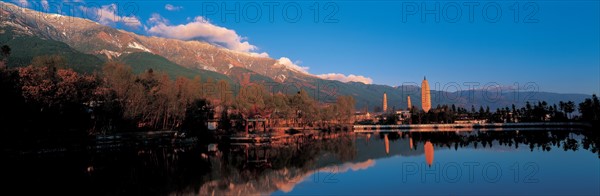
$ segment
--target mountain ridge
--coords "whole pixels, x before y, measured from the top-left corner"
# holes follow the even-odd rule
[[[0,36],[9,36],[4,33],[11,29],[17,36],[24,36],[35,37],[45,40],[64,43],[75,50],[70,53],[82,56],[93,55],[104,61],[119,60],[132,54],[141,53],[148,53],[143,57],[154,59],[155,63],[162,62],[162,65],[153,65],[167,71],[171,70],[171,76],[181,74],[185,69],[194,70],[199,70],[197,74],[213,75],[218,78],[229,77],[231,82],[239,84],[251,81],[273,86],[289,94],[299,90],[305,90],[319,101],[326,102],[335,101],[336,95],[351,95],[355,97],[357,103],[356,108],[360,109],[367,108],[371,111],[376,107],[381,105],[381,97],[384,92],[388,94],[388,108],[394,108],[401,109],[406,107],[406,96],[411,96],[413,105],[420,107],[420,88],[416,86],[405,86],[393,87],[386,85],[351,82],[346,83],[333,80],[327,80],[287,67],[273,58],[232,50],[201,41],[194,40],[188,41],[152,36],[145,36],[103,25],[87,19],[55,14],[48,14],[27,9],[8,3],[0,2],[1,9],[0,28]],[[544,92],[538,92],[533,96],[526,99],[517,99],[511,100],[509,94],[502,94],[497,101],[487,100],[483,91],[468,91],[448,92],[432,90],[432,95],[450,95],[448,96],[432,97],[432,107],[441,104],[454,104],[464,107],[476,107],[489,105],[491,109],[513,105],[523,106],[526,101],[547,100],[551,105],[561,100],[579,102],[590,95],[580,94],[564,94]],[[26,51],[17,44],[12,44],[16,51]],[[130,60],[127,64],[133,64],[139,67],[144,67],[136,62]],[[176,68],[168,68],[163,65],[174,66],[180,66],[184,69]],[[473,94],[473,98],[462,96],[465,94]],[[406,92],[407,88],[411,91]]]
[[[5,3],[2,4],[4,18],[3,23],[22,29],[23,33],[66,43],[73,48],[84,53],[104,56],[109,59],[116,58],[121,55],[134,52],[147,52],[159,55],[181,66],[218,72],[223,74],[233,67],[242,67],[253,71],[259,74],[267,76],[279,82],[283,82],[289,78],[301,79],[308,77],[316,77],[287,67],[274,59],[232,50],[196,40],[187,41],[153,36],[140,35],[106,26],[90,20],[76,17],[64,16],[56,14],[47,14]],[[13,10],[22,10],[16,12]]]

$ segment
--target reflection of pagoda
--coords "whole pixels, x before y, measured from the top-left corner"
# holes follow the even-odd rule
[[[422,107],[424,112],[428,112],[431,108],[431,104],[430,89],[428,82],[424,76],[424,81],[423,79],[421,87],[422,101]]]
[[[433,162],[434,156],[434,148],[431,142],[429,141],[427,141],[424,145],[424,149],[426,161],[429,166],[431,166]]]
[[[389,155],[389,148],[390,150],[389,143],[388,134],[384,134],[384,138],[385,150],[386,154]]]

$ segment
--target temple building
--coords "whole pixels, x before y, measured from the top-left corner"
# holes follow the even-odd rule
[[[422,107],[423,111],[427,113],[431,108],[431,104],[430,89],[428,82],[424,76],[424,81],[423,79],[421,87],[422,99]]]

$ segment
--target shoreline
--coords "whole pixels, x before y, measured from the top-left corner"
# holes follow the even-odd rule
[[[353,132],[363,133],[376,132],[386,132],[409,131],[429,131],[433,132],[438,131],[470,131],[482,129],[487,129],[497,131],[508,130],[531,129],[541,129],[545,130],[555,128],[559,129],[570,128],[576,128],[580,129],[593,127],[591,123],[579,122],[533,122],[529,123],[479,123],[457,124],[413,124],[391,125],[353,125]]]

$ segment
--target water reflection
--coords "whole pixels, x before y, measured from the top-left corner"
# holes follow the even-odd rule
[[[384,136],[385,150],[386,154],[389,154],[389,143],[388,134],[386,134],[388,133],[384,134]]]
[[[434,148],[431,142],[429,141],[427,141],[424,145],[425,155],[426,163],[430,166],[432,165],[434,157]]]
[[[274,144],[220,144],[218,153],[206,152],[206,145],[198,144],[175,146],[170,144],[147,146],[133,146],[113,148],[104,148],[88,147],[78,151],[51,154],[7,155],[9,165],[3,168],[3,176],[10,180],[8,184],[9,190],[27,193],[58,193],[111,195],[116,194],[180,194],[225,195],[269,194],[278,191],[285,193],[292,192],[300,182],[334,180],[331,175],[367,170],[375,166],[378,160],[398,156],[402,157],[423,156],[423,162],[431,166],[434,160],[434,149],[453,149],[457,151],[482,148],[496,150],[515,150],[525,147],[532,151],[550,153],[557,150],[564,151],[576,151],[583,150],[591,152],[586,155],[600,157],[598,150],[599,136],[588,132],[558,131],[505,131],[483,132],[448,132],[380,133],[378,139],[370,134],[357,134],[345,133],[309,135]]]

